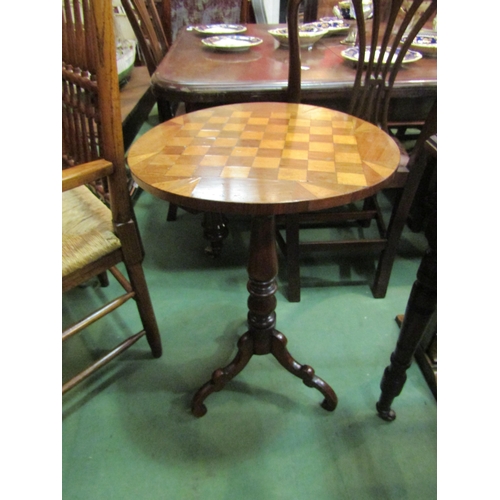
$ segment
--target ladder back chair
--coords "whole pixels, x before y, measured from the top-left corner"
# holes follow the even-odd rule
[[[124,293],[63,331],[63,342],[132,299],[136,304],[143,328],[80,373],[63,384],[63,394],[113,359],[145,335],[155,358],[162,355],[161,341],[142,266],[143,249],[128,191],[122,136],[116,56],[111,0],[64,0],[62,12],[62,78],[63,96],[62,103],[63,159],[62,184],[62,291],[65,292],[98,276],[102,284],[106,285],[108,269],[124,289]],[[104,204],[86,185],[103,179],[109,194],[109,207]],[[124,263],[129,279],[115,266]]]
[[[358,59],[366,64],[358,64],[348,113],[372,123],[389,133],[388,116],[389,105],[394,82],[414,38],[437,9],[437,0],[415,0],[411,2],[404,0],[373,0],[373,19],[368,21],[364,18],[362,0],[353,0],[359,39]],[[278,221],[277,242],[286,260],[288,280],[288,299],[293,302],[300,301],[300,254],[305,251],[346,250],[350,253],[361,251],[375,252],[379,255],[387,246],[389,241],[393,247],[386,255],[383,273],[380,267],[382,261],[378,260],[378,268],[371,288],[374,297],[381,298],[386,294],[392,263],[387,261],[389,255],[394,259],[396,245],[395,232],[390,238],[376,195],[365,199],[361,206],[349,205],[340,210],[283,216]],[[288,101],[298,103],[301,99],[301,68],[298,38],[298,8],[302,0],[289,0],[288,7],[289,51],[290,55],[288,89]],[[299,232],[312,227],[334,227],[342,223],[356,224],[358,228],[368,228],[373,219],[376,223],[379,237],[300,242]],[[409,154],[399,142],[401,154],[400,165],[388,188],[402,188],[407,181]],[[403,196],[414,196],[414,187],[403,192]],[[405,217],[409,214],[400,211],[398,217]],[[397,241],[401,235],[402,227],[397,230]],[[411,200],[405,200],[404,205],[411,204]],[[369,50],[377,46],[380,50]],[[395,204],[393,216],[398,208]],[[392,60],[392,64],[385,63]]]
[[[168,51],[170,44],[167,40],[154,0],[121,0],[124,9],[134,32],[137,38],[140,50],[150,74],[153,74],[161,60]]]
[[[121,0],[124,9],[138,42],[140,53],[148,69],[150,76],[152,76],[158,65],[169,50],[170,43],[164,30],[164,25],[161,20],[155,4],[155,0]],[[164,121],[172,118],[175,114],[177,107],[163,100],[157,99],[158,112],[160,121]]]

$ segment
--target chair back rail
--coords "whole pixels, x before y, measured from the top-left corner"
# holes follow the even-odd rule
[[[62,196],[62,293],[97,277],[103,287],[108,285],[107,271],[111,273],[127,292],[103,304],[72,325],[63,329],[63,341],[110,313],[133,297],[141,322],[141,330],[121,342],[64,383],[62,389],[63,394],[97,371],[145,335],[154,357],[162,355],[161,341],[142,266],[144,254],[128,190],[124,153],[117,65],[117,56],[111,0],[62,0],[62,117],[63,151]],[[105,191],[95,193],[108,203],[108,208],[84,186],[96,187],[98,179]],[[124,264],[128,278],[115,266],[120,263]]]
[[[63,0],[62,36],[63,40],[62,82],[63,92],[62,106],[63,158],[63,168],[72,166],[103,158],[111,162],[114,166],[113,173],[108,178],[105,187],[110,203],[115,223],[128,221],[131,217],[131,207],[128,192],[124,154],[115,42],[111,2],[99,0]]]
[[[414,0],[410,3],[406,0],[394,0],[387,2],[383,0],[373,0],[373,19],[369,21],[364,19],[362,0],[351,0],[355,10],[359,41],[359,61],[364,61],[366,50],[372,47],[379,47],[380,51],[371,50],[367,65],[358,63],[349,113],[358,117],[379,125],[385,130],[388,130],[388,114],[390,98],[396,77],[401,68],[404,59],[414,39],[425,24],[435,13],[437,9],[437,0]],[[404,13],[401,9],[403,4],[411,5]],[[367,27],[368,21],[371,25],[371,37]],[[385,57],[387,62],[395,60],[393,65],[384,61]],[[404,36],[411,25],[412,29]],[[370,38],[370,45],[366,42]]]
[[[390,98],[396,77],[403,63],[404,58],[417,34],[437,10],[437,0],[415,0],[411,3],[406,0],[373,0],[373,18],[368,21],[364,19],[362,0],[351,0],[355,10],[359,41],[359,61],[364,61],[366,51],[371,47],[380,47],[380,51],[370,50],[370,55],[366,64],[358,63],[348,113],[379,125],[387,132],[388,126],[388,115]],[[303,0],[290,0],[288,4],[289,54],[288,101],[299,103],[301,98],[301,66],[298,33],[298,18],[299,6]],[[409,3],[409,7],[404,13],[401,9],[404,3]],[[384,63],[384,55],[389,62],[395,59],[393,64]],[[412,27],[406,38],[403,38],[410,26]]]
[[[170,45],[157,9],[154,0],[122,0],[122,4],[134,32],[138,40],[139,46],[149,72],[151,76],[168,50]]]
[[[385,229],[384,219],[375,196],[366,198],[361,209],[354,207],[342,213],[326,211],[319,214],[304,213],[294,218],[287,216],[285,222],[286,241],[279,232],[276,239],[287,260],[289,301],[300,301],[300,251],[324,250],[328,248],[349,248],[351,252],[356,248],[379,248],[384,251],[378,263],[372,291],[374,297],[380,298],[385,296],[398,243],[421,173],[419,169],[414,169],[417,156],[411,157],[409,162],[408,154],[401,145],[401,161],[391,187],[404,187],[400,202],[394,207],[389,229]],[[365,21],[362,0],[351,0],[355,11],[358,39],[358,61],[348,113],[378,126],[388,133],[388,113],[390,100],[396,77],[403,64],[403,60],[416,36],[437,9],[437,0],[373,0],[373,18]],[[361,237],[354,240],[342,240],[300,242],[298,230],[316,226],[317,222],[334,225],[347,220],[354,222],[361,228],[367,228],[373,218],[376,222],[380,237],[376,239]],[[303,0],[288,0],[289,69],[287,100],[292,103],[301,103],[301,64],[298,28],[299,6]],[[434,107],[425,128],[418,138],[415,154],[419,153],[431,130],[435,130],[435,109]],[[378,51],[369,49],[379,47]]]
[[[94,51],[95,36],[84,37],[83,17],[88,17],[88,2],[81,2],[75,10],[73,2],[65,1],[63,13],[62,48],[63,66],[62,70],[63,78],[63,160],[69,166],[91,161],[98,158],[99,129],[96,121],[95,106],[97,91],[95,76],[96,69],[93,63],[95,59],[93,55]],[[89,21],[85,29],[90,32],[96,28]]]

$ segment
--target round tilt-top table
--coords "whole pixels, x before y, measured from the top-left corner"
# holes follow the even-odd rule
[[[227,105],[201,110],[176,117],[153,128],[135,142],[128,152],[128,164],[135,180],[142,189],[164,200],[199,211],[252,216],[248,268],[248,331],[239,338],[237,355],[228,366],[215,370],[210,380],[198,390],[191,403],[194,416],[203,416],[207,410],[203,402],[208,395],[221,389],[246,366],[252,355],[273,354],[281,365],[294,375],[302,379],[305,385],[318,389],[324,395],[323,408],[332,412],[337,404],[337,396],[331,387],[314,373],[310,366],[298,364],[288,352],[286,337],[276,329],[276,278],[278,270],[275,236],[275,215],[290,214],[325,209],[346,204],[374,194],[386,185],[398,166],[400,153],[392,138],[374,125],[341,112],[309,105],[280,103],[247,103]]]

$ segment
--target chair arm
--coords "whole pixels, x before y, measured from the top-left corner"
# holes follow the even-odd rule
[[[113,164],[107,160],[101,159],[72,167],[62,170],[62,191],[66,191],[82,185],[90,183],[109,175],[113,172],[114,168]]]

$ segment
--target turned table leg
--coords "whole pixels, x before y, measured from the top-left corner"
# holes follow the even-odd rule
[[[286,348],[287,340],[283,334],[275,329],[276,323],[276,300],[275,293],[277,289],[276,278],[278,270],[277,255],[275,243],[275,221],[273,216],[256,216],[252,222],[248,270],[249,278],[247,287],[249,292],[248,305],[248,322],[249,330],[239,339],[237,355],[228,366],[216,370],[213,374],[211,380],[202,386],[195,395],[192,402],[192,411],[195,416],[200,417],[206,413],[207,409],[203,402],[211,393],[219,391],[246,366],[252,355],[273,354],[282,366],[294,375],[302,379],[305,385],[318,389],[325,398],[322,405],[326,410],[333,411],[337,404],[337,396],[331,387],[325,382],[314,374],[314,370],[310,366],[301,365],[294,360]]]
[[[429,244],[429,248],[424,256],[417,272],[417,279],[413,285],[402,322],[396,347],[390,358],[390,365],[385,369],[381,383],[381,394],[376,406],[379,416],[386,421],[393,421],[397,415],[391,407],[392,402],[401,392],[406,381],[406,371],[410,366],[416,350],[428,324],[436,308],[437,298],[437,248],[436,225],[436,210],[433,206],[433,212],[425,232]]]

